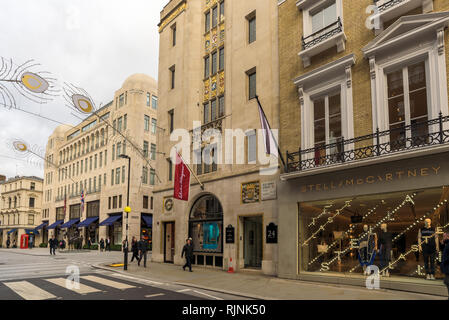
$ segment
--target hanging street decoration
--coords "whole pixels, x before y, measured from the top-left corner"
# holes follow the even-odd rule
[[[41,65],[31,60],[29,60],[18,66],[15,65],[12,59],[6,59],[0,56],[0,106],[12,109],[18,109],[17,101],[13,94],[12,88],[23,97],[33,102],[40,104],[45,104],[54,99],[58,95],[59,91],[55,85],[56,79],[52,77],[50,73],[45,71],[39,71],[35,72],[31,70]]]

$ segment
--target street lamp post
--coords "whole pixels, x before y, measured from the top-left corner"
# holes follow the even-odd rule
[[[120,158],[128,159],[128,175],[127,196],[127,205],[125,209],[126,215],[126,236],[124,244],[124,270],[127,270],[128,264],[128,223],[129,213],[131,212],[131,208],[129,206],[129,201],[130,181],[130,171],[131,165],[130,167],[131,162],[131,158],[126,155],[122,154],[121,153]]]

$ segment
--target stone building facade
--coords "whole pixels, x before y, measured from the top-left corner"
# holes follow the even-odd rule
[[[258,105],[254,96],[258,94],[272,128],[278,128],[278,88],[276,84],[278,79],[277,26],[277,6],[274,2],[262,1],[172,0],[162,9],[159,27],[160,37],[159,79],[160,105],[158,111],[158,118],[162,129],[158,135],[159,151],[157,165],[157,171],[162,181],[154,190],[155,201],[154,240],[153,261],[182,264],[181,252],[187,238],[192,236],[195,254],[194,265],[227,269],[232,265],[236,270],[255,269],[268,274],[275,274],[277,266],[277,245],[266,242],[266,228],[270,223],[277,224],[275,196],[262,197],[263,190],[275,191],[278,175],[260,175],[260,169],[266,167],[256,158],[259,152],[264,156],[263,144],[256,145],[257,136],[254,130],[260,129]],[[174,166],[170,161],[170,156],[175,157],[175,145],[204,187],[192,176],[189,202],[173,200]],[[234,148],[232,161],[225,165],[223,152],[222,164],[209,163],[206,159],[219,158],[219,138],[205,137],[213,128],[224,136],[227,129],[240,129],[242,145]],[[185,129],[192,140],[182,144],[180,135],[171,141],[170,134],[178,135],[177,129]],[[237,152],[242,155],[242,165],[236,162]],[[193,137],[203,137],[203,142],[196,144]],[[226,231],[235,236],[226,240]]]
[[[157,81],[144,74],[136,74],[129,77],[116,92],[112,101],[74,127],[66,125],[59,126],[49,138],[46,151],[45,177],[42,222],[47,224],[44,230],[47,239],[53,235],[60,239],[68,240],[83,237],[84,244],[89,237],[93,243],[97,243],[102,239],[110,238],[113,245],[121,245],[126,236],[126,216],[123,212],[127,204],[127,195],[128,177],[130,182],[129,205],[133,211],[128,216],[129,238],[143,236],[151,238],[153,203],[152,189],[155,183],[156,175],[154,170],[156,155],[157,110],[158,106]],[[119,156],[124,155],[130,157],[131,169],[128,176],[128,159]],[[84,210],[82,206],[82,192],[84,196]]]
[[[10,248],[15,244],[19,248],[22,235],[27,234],[33,238],[33,246],[38,246],[42,240],[42,235],[36,228],[40,225],[43,193],[43,179],[36,177],[16,177],[4,181],[0,183],[1,192],[0,215],[0,242],[3,248],[7,247],[7,240],[10,239]]]

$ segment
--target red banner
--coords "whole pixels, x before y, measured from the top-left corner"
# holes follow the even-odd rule
[[[186,164],[182,160],[178,153],[177,156],[175,170],[174,194],[174,198],[180,200],[184,201],[188,201],[189,196],[190,180],[190,172]]]

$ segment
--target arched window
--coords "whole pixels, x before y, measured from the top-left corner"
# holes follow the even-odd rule
[[[193,241],[194,251],[196,252],[223,253],[223,209],[218,199],[212,195],[205,195],[198,199],[193,206],[190,213],[189,226],[189,234]]]

